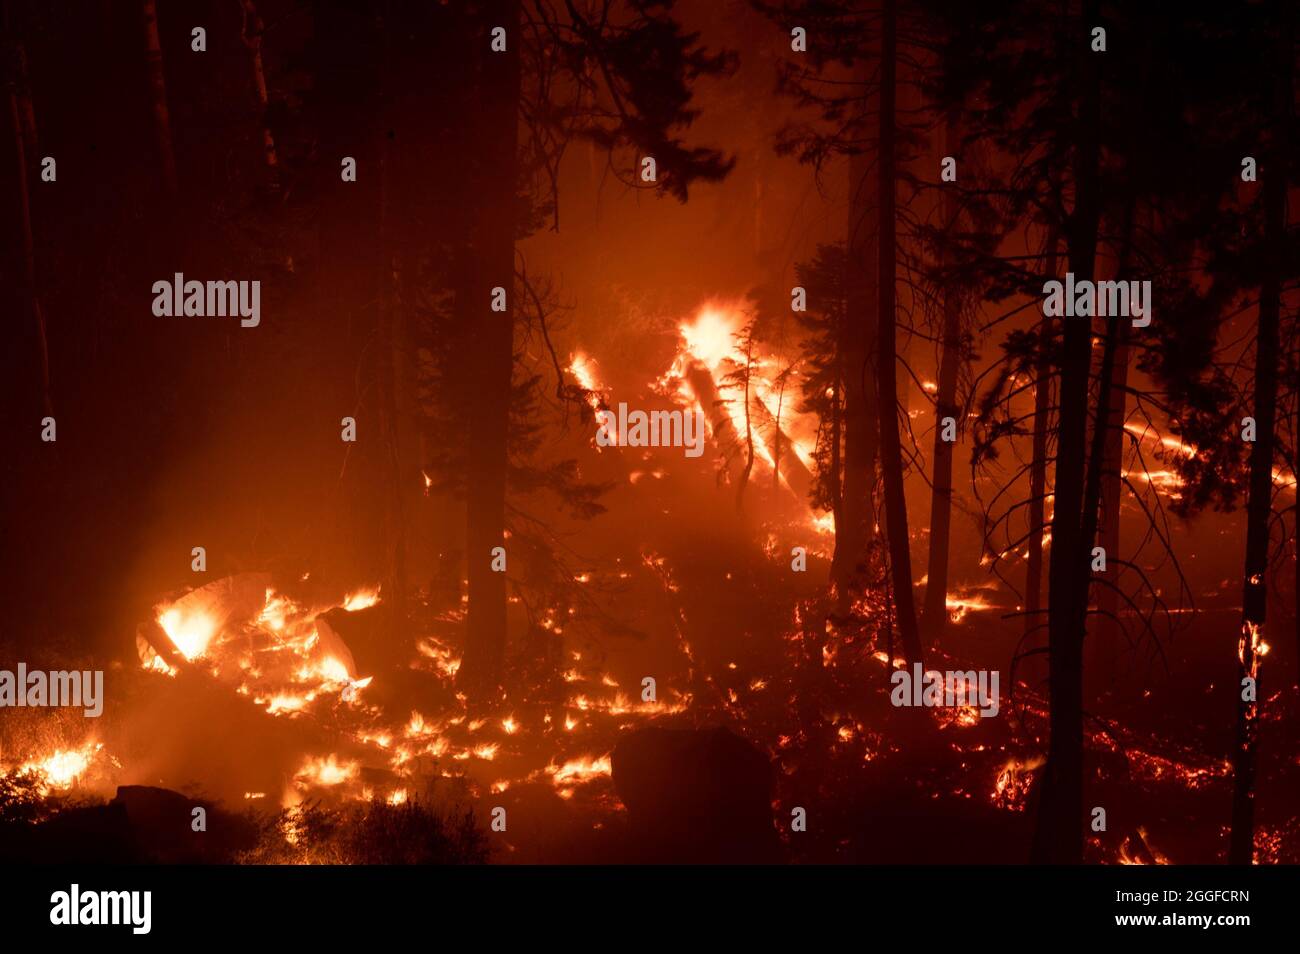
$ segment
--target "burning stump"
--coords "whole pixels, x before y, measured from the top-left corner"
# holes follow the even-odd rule
[[[629,814],[629,826],[638,860],[659,863],[774,863],[781,860],[781,847],[772,818],[773,770],[768,757],[744,739],[722,727],[705,730],[676,730],[650,727],[635,731],[623,737],[612,752],[613,783]]]

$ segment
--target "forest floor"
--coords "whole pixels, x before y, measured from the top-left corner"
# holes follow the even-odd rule
[[[549,680],[515,692],[500,708],[469,710],[443,665],[462,623],[456,614],[424,614],[417,657],[379,661],[361,707],[321,697],[300,711],[274,714],[201,671],[168,676],[127,666],[109,672],[113,702],[88,743],[83,721],[45,712],[0,726],[0,768],[12,774],[21,752],[88,752],[71,786],[0,800],[0,817],[23,823],[78,806],[103,806],[119,784],[159,785],[224,807],[276,837],[266,821],[288,803],[338,805],[345,800],[424,801],[450,816],[470,809],[483,829],[493,808],[507,809],[509,829],[486,840],[487,857],[497,863],[617,863],[637,858],[641,847],[611,777],[609,754],[624,734],[640,726],[727,727],[769,755],[775,770],[774,818],[788,859],[797,863],[1018,863],[1027,860],[1033,820],[1033,784],[1046,753],[1046,703],[1027,664],[1013,684],[1008,671],[1025,623],[995,605],[959,614],[926,664],[935,669],[999,669],[1003,694],[998,715],[980,719],[973,710],[897,708],[890,703],[889,666],[867,603],[859,625],[832,630],[820,652],[821,666],[809,665],[794,608],[808,591],[791,585],[779,562],[752,554],[719,563],[684,543],[621,573],[629,634],[567,638]],[[1087,860],[1099,863],[1217,863],[1226,857],[1232,779],[1227,759],[1233,741],[1236,616],[1228,609],[1200,613],[1161,649],[1133,650],[1113,685],[1092,688],[1088,727],[1086,809],[1104,808],[1106,828],[1087,839]],[[1300,776],[1293,740],[1282,731],[1300,715],[1283,651],[1275,672],[1265,669],[1256,803],[1259,861],[1300,862],[1300,821],[1291,813]],[[303,754],[351,773],[302,781]],[[656,678],[657,699],[642,701],[645,676]],[[807,816],[806,831],[790,830],[796,808]]]

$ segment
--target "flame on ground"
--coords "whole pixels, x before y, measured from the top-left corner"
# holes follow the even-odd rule
[[[341,762],[334,754],[317,758],[308,758],[295,776],[295,781],[304,786],[311,785],[330,787],[354,780],[358,777],[359,765],[355,761]]]
[[[91,766],[96,757],[104,748],[103,744],[92,740],[75,749],[56,749],[45,756],[39,756],[20,765],[17,770],[19,775],[31,773],[40,779],[39,792],[43,798],[57,791],[67,791],[73,788]]]
[[[1035,771],[1045,764],[1045,760],[1041,755],[1024,760],[1011,758],[998,773],[991,797],[993,804],[1000,808],[1018,812],[1025,810],[1027,797],[1031,788]]]

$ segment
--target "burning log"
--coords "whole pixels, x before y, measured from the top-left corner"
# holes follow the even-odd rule
[[[188,593],[173,602],[159,615],[157,622],[177,650],[189,661],[204,654],[213,639],[230,625],[242,623],[256,618],[266,607],[271,578],[269,573],[241,573],[211,582]]]
[[[774,443],[784,451],[777,460],[780,474],[791,491],[801,501],[808,501],[813,484],[813,476],[798,455],[793,441],[779,425],[777,419],[762,400],[755,395],[750,401],[751,411],[759,426],[776,439]]]
[[[328,659],[336,661],[343,671],[340,675],[345,675],[350,682],[357,679],[357,668],[352,654],[347,645],[323,615],[316,618],[315,623],[320,649]]]
[[[685,378],[704,412],[708,417],[715,442],[720,452],[728,462],[728,471],[738,470],[741,463],[741,441],[727,409],[727,402],[721,396],[711,373],[702,363],[692,359],[686,365]]]
[[[137,627],[136,642],[138,656],[142,664],[147,668],[172,673],[185,667],[189,663],[177,650],[163,629],[156,620],[151,619],[140,623]]]
[[[136,641],[138,656],[145,667],[173,673],[205,653],[212,641],[231,623],[242,623],[259,616],[266,603],[270,575],[262,573],[242,573],[205,584],[168,603],[159,604],[156,618],[141,622],[137,628]]]

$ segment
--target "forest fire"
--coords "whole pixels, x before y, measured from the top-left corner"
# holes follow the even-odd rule
[[[220,679],[222,673],[241,677],[237,691],[251,696],[271,714],[294,714],[304,709],[322,693],[344,693],[353,701],[371,679],[357,679],[350,650],[329,624],[320,616],[336,606],[349,614],[378,604],[378,590],[358,590],[329,606],[305,606],[265,585],[265,575],[248,574],[221,580],[192,591],[157,610],[157,624],[186,663],[201,664]],[[161,661],[160,649],[143,632],[136,640],[143,668],[171,673],[174,668]]]
[[[1012,811],[1024,811],[1026,807],[1025,803],[1036,771],[1042,767],[1044,761],[1042,758],[1035,758],[1024,762],[1012,759],[998,772],[992,795],[993,803],[999,807]]]
[[[73,787],[103,749],[103,744],[91,741],[86,743],[79,749],[57,750],[50,754],[25,763],[17,769],[18,774],[33,773],[39,780],[41,794],[48,794],[54,790],[67,790]]]
[[[1120,4],[587,0],[356,4],[269,0],[195,6],[94,4],[72,17],[34,0],[10,0],[1,11],[0,296],[8,322],[4,533],[12,548],[0,645],[0,862],[140,868],[456,865],[938,865],[1027,865],[1033,887],[1077,866],[1257,866],[1300,863],[1300,762],[1290,745],[1300,713],[1300,509],[1300,261],[1296,257],[1295,5],[1266,0],[1157,11]],[[339,911],[411,908],[396,886],[390,898],[312,899]],[[425,886],[415,906],[435,897],[459,918],[457,895]],[[189,886],[162,914],[216,895]]]

